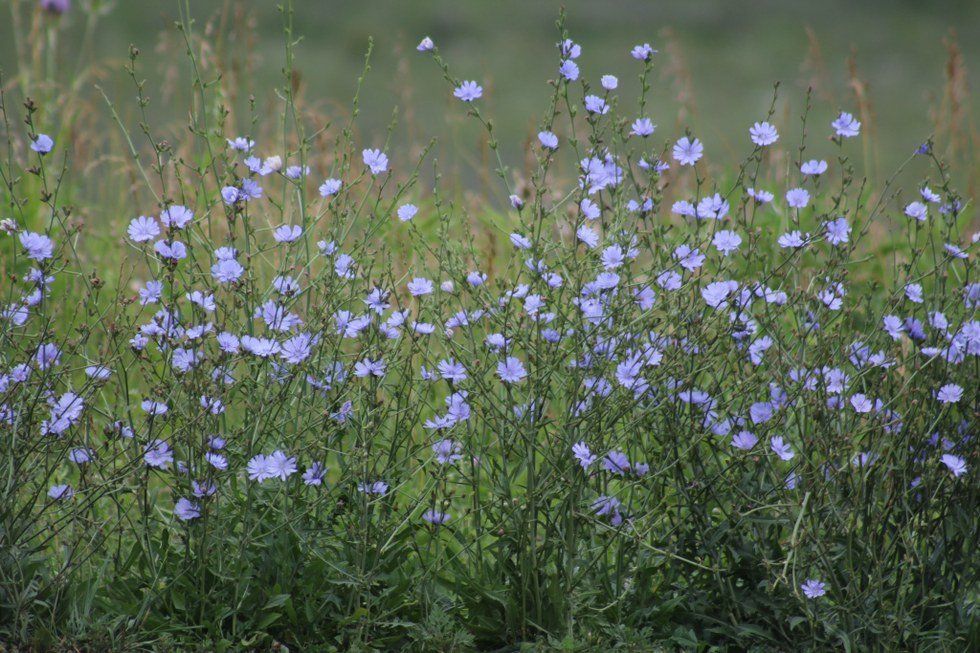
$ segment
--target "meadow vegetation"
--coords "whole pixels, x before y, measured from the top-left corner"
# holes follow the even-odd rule
[[[360,88],[372,71],[370,44],[346,107],[325,111],[296,69],[301,32],[289,1],[282,6],[282,78],[247,95],[237,52],[216,51],[215,24],[195,22],[187,0],[160,56],[174,59],[167,87],[146,84],[146,54],[134,44],[126,57],[127,96],[103,92],[96,66],[81,60],[70,79],[50,66],[67,0],[46,0],[19,15],[32,39],[20,47],[16,70],[3,70],[0,245],[0,641],[11,650],[332,650],[338,651],[969,650],[980,642],[976,473],[980,403],[980,288],[972,147],[954,47],[944,108],[895,173],[868,178],[864,137],[872,115],[859,92],[828,121],[812,119],[813,95],[801,92],[802,114],[789,121],[777,115],[777,84],[768,111],[730,137],[744,146],[735,161],[648,107],[663,54],[647,43],[623,43],[619,74],[586,75],[588,51],[557,17],[548,100],[515,161],[500,144],[479,70],[458,71],[428,36],[411,45],[450,100],[446,128],[482,134],[477,149],[459,153],[473,177],[443,171],[436,142],[406,143],[397,110],[386,132],[359,128]],[[154,125],[154,104],[186,100],[181,129]]]

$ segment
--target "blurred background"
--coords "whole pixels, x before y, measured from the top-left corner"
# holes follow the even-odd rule
[[[980,2],[973,0],[824,0],[817,2],[774,0],[621,0],[597,2],[593,0],[295,0],[297,63],[305,102],[336,114],[346,112],[370,37],[375,38],[373,68],[365,83],[357,127],[364,142],[381,144],[396,105],[399,110],[399,137],[421,144],[434,135],[469,140],[476,132],[445,128],[461,115],[435,65],[413,50],[421,36],[431,35],[459,78],[478,80],[485,88],[484,106],[494,121],[505,153],[514,157],[535,129],[550,93],[546,81],[556,75],[555,22],[562,4],[567,8],[566,28],[582,46],[581,73],[596,87],[601,74],[619,75],[625,102],[635,92],[640,66],[627,55],[632,44],[647,42],[659,49],[650,115],[659,126],[658,137],[671,140],[688,125],[705,142],[709,157],[735,162],[749,150],[747,126],[763,118],[772,100],[774,82],[781,82],[776,117],[787,146],[798,141],[806,87],[814,87],[811,133],[823,140],[831,117],[841,108],[861,115],[870,138],[863,160],[869,174],[887,174],[933,132],[962,150],[976,144],[977,109],[969,93],[980,81]],[[131,101],[133,92],[122,71],[130,43],[144,51],[141,73],[147,79],[153,117],[180,122],[187,114],[175,78],[189,73],[173,26],[180,4],[177,0],[73,1],[71,10],[57,18],[46,14],[41,21],[60,20],[58,61],[42,63],[65,69],[62,81],[68,83],[81,59],[100,64],[80,84],[89,89],[99,83],[113,99]],[[275,111],[274,86],[283,84],[283,17],[275,0],[193,0],[188,3],[201,31],[238,61],[235,79],[239,107],[254,93],[260,111]],[[43,31],[32,32],[34,0],[22,0],[19,20],[0,19],[0,64],[7,87],[20,64],[17,39],[43,38]],[[93,27],[86,8],[101,13]],[[238,115],[239,130],[247,131],[247,120]],[[2,0],[5,12],[19,0]]]

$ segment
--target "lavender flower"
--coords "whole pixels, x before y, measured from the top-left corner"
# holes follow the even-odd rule
[[[321,462],[314,462],[303,473],[302,478],[305,485],[310,486],[318,486],[322,485],[327,469]]]
[[[165,415],[169,409],[166,403],[149,400],[144,400],[141,404],[142,409],[148,414],[154,416]]]
[[[483,88],[474,81],[464,81],[461,85],[454,90],[454,96],[464,102],[471,102],[482,97],[483,92]],[[375,175],[374,170],[372,171]]]
[[[200,517],[200,509],[197,503],[182,497],[177,501],[173,511],[175,516],[182,521],[189,521]]]
[[[244,198],[243,197],[240,190],[236,187],[232,186],[226,186],[222,188],[220,193],[225,204],[228,205],[233,205]]]
[[[812,599],[818,598],[826,594],[826,587],[825,583],[815,579],[808,579],[801,585],[801,589],[806,597]]]
[[[30,148],[41,155],[43,155],[51,152],[54,146],[54,142],[52,138],[45,134],[38,134],[32,141]]]
[[[377,175],[386,172],[388,168],[388,158],[380,149],[365,149],[361,152],[364,165],[368,167],[372,175]]]
[[[465,366],[451,358],[442,360],[438,363],[437,368],[442,379],[453,382],[458,382],[465,381],[467,377]]]
[[[443,464],[452,464],[458,461],[462,458],[461,449],[461,445],[457,442],[448,439],[444,439],[434,443],[431,447],[438,463]]]
[[[368,494],[383,495],[387,493],[389,489],[389,485],[383,481],[375,481],[373,482],[364,482],[358,483],[358,490],[363,493]]]
[[[610,522],[613,526],[617,526],[621,525],[623,519],[619,510],[621,503],[617,498],[605,495],[602,495],[592,502],[592,509],[598,517],[606,516],[610,518]]]
[[[775,127],[768,122],[756,122],[749,131],[752,142],[761,147],[769,146],[779,140],[779,135]]]
[[[321,197],[326,198],[333,196],[339,192],[343,184],[342,180],[336,179],[327,179],[321,185],[318,190]]]
[[[856,393],[850,398],[850,402],[855,411],[860,414],[865,414],[871,412],[873,405],[872,401],[865,395],[861,393]]]
[[[64,484],[51,485],[46,495],[53,500],[57,501],[70,499],[74,496],[74,492],[70,485]]]
[[[673,147],[672,154],[673,158],[682,165],[687,166],[693,166],[703,157],[703,146],[700,141],[696,138],[692,140],[685,136],[679,139]]]
[[[497,373],[500,379],[505,383],[516,383],[522,381],[527,375],[525,368],[521,360],[515,357],[509,357],[497,364]]]
[[[630,134],[635,136],[644,137],[652,135],[655,131],[656,127],[649,118],[637,118],[632,124]]]
[[[423,520],[434,525],[443,525],[449,521],[450,517],[448,513],[443,512],[432,509],[430,509],[422,515]]]
[[[858,135],[862,124],[854,118],[852,114],[845,112],[841,112],[838,117],[830,124],[834,129],[837,136],[845,138],[850,138]]]
[[[609,112],[609,106],[603,98],[595,95],[587,95],[584,99],[584,104],[587,112],[594,114],[603,115]]]
[[[923,289],[921,284],[914,283],[906,285],[905,292],[906,297],[910,302],[918,304],[923,303]]]
[[[559,144],[558,137],[553,133],[549,131],[542,131],[538,133],[538,140],[545,149],[556,150]]]
[[[744,430],[735,434],[732,439],[732,446],[742,450],[749,450],[753,448],[758,441],[758,438],[751,432]]]
[[[774,436],[770,442],[770,446],[774,453],[781,459],[785,461],[791,460],[795,455],[790,446],[784,440],[781,436]]]
[[[841,217],[834,220],[829,221],[825,223],[826,237],[827,241],[832,245],[837,246],[849,242],[849,236],[851,228],[848,222],[845,218]]]
[[[968,469],[965,460],[957,456],[950,454],[943,454],[941,457],[941,462],[947,467],[954,477],[958,477],[966,473]]]
[[[297,471],[296,462],[296,458],[287,456],[284,452],[277,450],[265,458],[263,469],[264,473],[267,478],[277,478],[282,481],[286,481],[288,477]]]
[[[559,73],[564,80],[573,81],[578,80],[579,74],[579,67],[573,60],[569,59],[561,62],[559,69]]]
[[[736,232],[728,230],[723,230],[716,233],[712,242],[715,248],[721,253],[726,256],[736,251],[743,240]]]
[[[49,259],[53,256],[53,242],[46,235],[25,231],[20,233],[19,238],[21,244],[27,252],[28,258],[37,261],[43,261]]]
[[[128,234],[131,240],[135,242],[144,242],[155,239],[160,233],[160,229],[153,217],[140,216],[132,220],[128,228]]]
[[[796,188],[786,191],[786,197],[787,203],[790,207],[799,209],[804,208],[809,204],[810,196],[809,192],[801,188]]]
[[[273,236],[276,242],[283,242],[287,243],[296,241],[302,236],[302,228],[298,225],[282,225],[275,229]]]
[[[278,353],[285,362],[290,364],[297,365],[301,363],[311,355],[312,351],[312,346],[316,344],[317,338],[307,333],[302,333],[282,342]]]
[[[230,149],[242,152],[249,152],[255,145],[255,141],[244,137],[237,137],[233,139],[226,139]]]
[[[810,239],[810,234],[802,235],[800,231],[793,231],[782,235],[778,239],[778,244],[783,248],[800,248],[806,246]]]
[[[193,219],[193,213],[186,207],[179,205],[174,205],[161,212],[160,220],[167,227],[173,229],[184,229]]]
[[[946,384],[941,387],[937,393],[937,400],[943,403],[957,403],[962,398],[963,392],[963,388],[956,384]]]
[[[211,273],[214,279],[220,283],[232,283],[238,280],[244,272],[244,268],[233,258],[231,259],[224,259],[220,260],[211,267]]]
[[[172,241],[160,240],[155,243],[154,250],[161,258],[176,262],[187,258],[187,251],[186,247],[182,242],[176,241]]]
[[[631,471],[631,466],[627,456],[622,451],[609,451],[602,461],[602,468],[605,470],[617,475],[625,475]]]
[[[634,46],[630,53],[633,58],[642,61],[649,61],[658,51],[652,48],[647,42],[643,44]]]
[[[404,204],[397,209],[397,216],[401,222],[406,222],[411,221],[418,212],[418,207],[413,204]]]
[[[145,449],[144,454],[144,461],[147,466],[166,470],[173,461],[173,453],[168,444],[164,440],[156,439],[149,444]]]
[[[809,160],[801,165],[800,171],[803,175],[814,176],[818,176],[824,173],[828,168],[827,162],[823,160]]]
[[[430,279],[416,277],[406,285],[411,295],[416,297],[432,293],[434,289],[434,284]]]
[[[596,460],[596,458],[584,441],[580,441],[572,446],[572,451],[575,458],[583,470],[587,470]]]

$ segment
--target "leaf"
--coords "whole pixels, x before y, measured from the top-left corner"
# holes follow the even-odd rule
[[[284,606],[291,597],[291,594],[276,594],[271,597],[262,610],[270,610]]]
[[[267,614],[266,614],[259,620],[257,624],[257,628],[261,630],[267,628],[274,623],[281,617],[281,613],[277,612],[272,612]]]

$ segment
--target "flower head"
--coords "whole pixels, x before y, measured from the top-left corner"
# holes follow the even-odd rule
[[[509,357],[497,364],[497,373],[500,379],[506,383],[516,383],[522,381],[527,375],[524,365],[521,360],[515,357]]]
[[[476,81],[464,81],[461,85],[454,90],[454,96],[464,102],[471,102],[482,97],[483,89]]]
[[[831,124],[835,131],[836,135],[845,138],[850,138],[858,135],[861,127],[861,123],[855,119],[853,115],[847,112],[841,112],[838,117]]]
[[[809,176],[817,176],[823,174],[828,168],[827,162],[823,160],[817,160],[813,159],[803,163],[800,168],[801,174]]]
[[[558,137],[553,133],[549,131],[542,131],[538,133],[538,140],[545,149],[556,150],[558,147]]]
[[[179,205],[174,205],[161,212],[160,218],[162,223],[167,227],[174,229],[182,229],[193,220],[194,216],[192,212],[186,207]]]
[[[967,472],[968,468],[964,459],[951,454],[943,454],[940,461],[947,467],[954,477],[958,477]]]
[[[642,43],[644,44],[637,45],[633,47],[630,53],[633,58],[640,61],[649,61],[658,51],[652,48],[649,43]]]
[[[781,436],[774,436],[770,442],[770,446],[773,452],[781,459],[785,461],[791,460],[795,455],[795,454],[789,444],[787,444]]]
[[[679,139],[672,148],[672,157],[682,165],[693,166],[703,157],[703,145],[697,138],[691,139],[685,136]]]
[[[772,144],[779,140],[779,135],[775,127],[768,122],[756,122],[749,130],[751,140],[758,146],[764,147]]]
[[[41,261],[49,259],[53,256],[53,243],[51,239],[45,235],[33,232],[25,231],[20,233],[19,238],[22,245],[27,252],[28,258],[37,261]]]
[[[145,448],[144,455],[144,461],[147,466],[165,470],[173,460],[173,452],[167,443],[162,440],[158,439],[153,441]]]
[[[176,503],[174,510],[174,515],[179,519],[183,521],[188,521],[200,517],[200,511],[199,506],[197,503],[182,497]]]
[[[652,135],[655,131],[656,127],[649,118],[637,118],[632,124],[630,134],[635,136],[644,137]]]
[[[419,296],[433,293],[434,285],[431,280],[424,278],[416,277],[407,286],[409,291],[412,296]]]
[[[322,484],[327,471],[327,469],[321,462],[314,462],[305,471],[302,476],[305,485],[312,486],[318,486]]]
[[[826,240],[832,245],[837,246],[849,242],[849,236],[851,228],[846,218],[841,217],[834,220],[829,221],[825,223]]]
[[[569,81],[574,81],[578,79],[580,73],[578,65],[572,59],[568,59],[562,61],[559,67],[559,74],[565,79]]]
[[[449,439],[445,439],[435,442],[431,447],[437,462],[441,464],[451,464],[457,462],[462,458],[461,447],[459,443]]]
[[[741,237],[735,231],[723,230],[716,233],[712,242],[715,248],[721,253],[726,256],[731,253],[737,250],[742,241]]]
[[[818,598],[826,594],[826,587],[825,583],[815,579],[808,579],[803,583],[801,585],[801,589],[806,597],[812,599]]]
[[[127,231],[130,239],[136,242],[144,242],[155,239],[160,233],[160,229],[153,217],[139,216],[131,221]]]
[[[410,222],[418,212],[418,207],[413,204],[404,204],[397,209],[397,216],[401,222]]]
[[[795,188],[787,191],[786,196],[787,204],[793,208],[805,208],[808,204],[811,196],[807,190],[800,188]]]
[[[430,509],[422,515],[423,520],[434,525],[441,525],[447,523],[451,516],[445,512]]]
[[[32,150],[42,155],[49,153],[53,150],[54,143],[53,139],[49,136],[45,134],[38,134],[33,140],[30,146]]]
[[[956,403],[963,397],[963,388],[956,384],[946,384],[941,387],[937,393],[937,399],[942,403]]]
[[[595,95],[587,95],[584,100],[586,111],[592,114],[605,115],[609,110],[609,106],[603,98]]]
[[[54,500],[66,500],[71,498],[74,496],[74,492],[70,485],[64,484],[57,484],[50,487],[47,493],[48,497]]]
[[[342,181],[338,179],[326,179],[318,189],[321,197],[326,198],[330,197],[338,193],[342,186]]]
[[[237,137],[233,139],[226,139],[230,149],[242,152],[249,152],[255,145],[255,141],[245,137]]]
[[[287,243],[296,241],[302,236],[302,228],[298,225],[282,225],[275,229],[273,235],[276,242],[283,242]]]
[[[380,149],[365,149],[361,152],[364,165],[368,167],[372,175],[377,175],[386,172],[388,168],[388,157]]]
[[[580,441],[572,446],[572,451],[575,458],[583,470],[587,470],[596,460],[590,449],[584,441]]]

